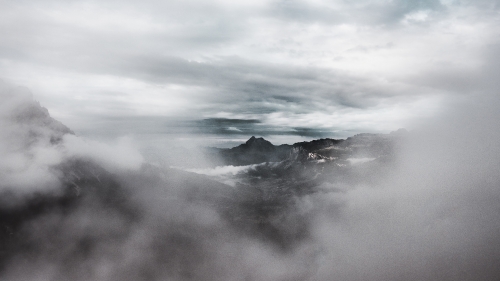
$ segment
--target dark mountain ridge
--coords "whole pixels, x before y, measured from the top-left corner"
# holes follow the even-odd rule
[[[224,165],[231,165],[238,166],[270,162],[293,161],[331,160],[338,159],[346,159],[350,157],[366,157],[377,158],[381,156],[392,154],[395,146],[398,141],[406,135],[406,130],[401,129],[396,132],[392,132],[389,134],[372,134],[362,133],[346,139],[332,139],[328,138],[296,143],[291,145],[287,144],[276,146],[270,142],[261,137],[257,138],[253,136],[245,143],[229,149],[214,149]]]
[[[289,152],[290,146],[286,145],[275,146],[270,142],[261,137],[257,138],[253,136],[246,142],[236,147],[228,149],[216,149],[215,151],[222,159],[223,165],[247,165],[268,162],[278,162],[283,160]]]

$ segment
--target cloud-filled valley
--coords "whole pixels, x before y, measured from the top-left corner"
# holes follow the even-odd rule
[[[72,131],[54,119],[21,87],[4,84],[2,88],[2,189],[1,222],[2,226],[1,275],[8,280],[329,280],[495,280],[499,273],[496,266],[500,258],[498,208],[499,161],[498,132],[486,120],[495,120],[497,98],[482,96],[474,106],[458,105],[439,121],[398,137],[394,136],[362,135],[343,141],[333,141],[334,147],[319,142],[302,144],[305,150],[317,146],[323,154],[334,148],[332,164],[304,158],[296,157],[278,176],[273,174],[280,164],[251,166],[254,178],[241,179],[231,186],[205,176],[148,164],[129,140],[122,140],[111,146],[74,136]],[[379,159],[355,165],[337,165],[345,153],[356,153],[360,156],[380,154]],[[398,140],[392,150],[383,145],[386,138]],[[374,137],[374,142],[365,149],[351,150]],[[310,172],[319,167],[324,171],[323,175],[311,177]],[[464,135],[463,128],[475,133]]]
[[[498,128],[500,97],[499,0],[344,1],[304,0],[238,1],[103,1],[84,0],[0,1],[0,280],[26,281],[205,280],[302,280],[379,281],[404,280],[498,280],[500,275],[500,132]]]

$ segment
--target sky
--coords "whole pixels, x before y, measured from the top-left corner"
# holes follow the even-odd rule
[[[387,133],[402,127],[409,129],[444,112],[450,105],[459,102],[466,103],[485,90],[484,84],[495,78],[499,61],[500,1],[409,0],[335,1],[312,0],[262,1],[192,0],[184,1],[68,1],[0,0],[0,79],[29,89],[54,118],[69,126],[77,135],[98,137],[131,135],[152,141],[175,136],[180,139],[201,137],[234,143],[254,135],[263,136],[278,144],[322,137],[344,138],[362,132]]]

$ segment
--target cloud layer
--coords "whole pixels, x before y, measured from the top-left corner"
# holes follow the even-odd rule
[[[51,112],[77,132],[100,135],[142,133],[151,141],[151,131],[235,135],[241,132],[275,132],[313,136],[329,131],[341,136],[348,133],[391,130],[407,125],[412,127],[411,139],[399,152],[397,165],[374,182],[344,186],[328,184],[315,192],[285,199],[282,211],[272,215],[264,227],[256,220],[241,220],[239,210],[248,210],[267,202],[255,189],[240,189],[218,183],[201,176],[146,165],[129,137],[107,144],[79,138],[36,103],[26,89],[0,83],[0,194],[0,219],[5,223],[0,231],[1,277],[10,280],[361,280],[498,280],[500,255],[499,188],[498,74],[500,67],[498,40],[498,1],[237,1],[214,1],[122,2],[70,1],[0,1],[0,77],[28,86]],[[204,172],[228,175],[254,169],[227,167]],[[162,148],[180,158],[187,152],[167,145]]]
[[[467,96],[481,89],[481,77],[491,63],[485,54],[498,52],[489,46],[497,44],[498,25],[497,2],[493,1],[346,1],[295,1],[257,1],[232,3],[225,1],[170,1],[164,4],[153,1],[134,2],[42,1],[2,2],[0,29],[0,76],[36,90],[37,98],[50,108],[54,115],[80,133],[102,135],[106,132],[123,133],[113,129],[123,127],[123,122],[105,122],[110,118],[125,119],[142,117],[144,122],[129,127],[129,133],[141,133],[141,127],[149,127],[148,119],[162,120],[173,132],[177,121],[196,121],[213,118],[258,120],[264,125],[292,132],[294,127],[329,131],[334,136],[348,136],[362,131],[386,132],[402,127],[412,127],[415,120],[436,114],[459,96]]]
[[[70,130],[50,117],[23,89],[2,83],[2,131],[9,133],[0,139],[1,155],[0,172],[2,176],[0,214],[2,225],[0,232],[0,277],[11,280],[202,280],[402,280],[497,280],[499,275],[500,245],[498,214],[500,150],[497,144],[500,134],[497,128],[499,98],[494,91],[477,95],[474,103],[458,102],[446,112],[415,130],[397,154],[396,165],[377,180],[339,186],[335,181],[312,191],[281,198],[279,211],[269,213],[265,224],[262,219],[269,195],[251,186],[226,186],[202,176],[146,165],[128,139],[111,146],[73,136]],[[259,167],[255,165],[247,167],[227,167],[195,171],[215,175],[241,174]]]

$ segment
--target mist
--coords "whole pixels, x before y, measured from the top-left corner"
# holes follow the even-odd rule
[[[440,280],[500,280],[500,149],[499,144],[500,4],[499,0],[382,0],[164,1],[24,0],[0,2],[0,280],[26,281],[209,280],[338,280],[343,281]]]
[[[108,144],[80,137],[49,115],[47,110],[40,106],[26,89],[3,82],[0,95],[2,114],[0,208],[1,229],[0,275],[3,280],[320,280],[497,280],[499,276],[500,250],[500,189],[500,149],[497,144],[500,136],[497,126],[499,101],[496,95],[485,93],[452,104],[437,117],[419,122],[399,146],[391,169],[381,175],[368,168],[366,181],[336,181],[303,189],[277,201],[278,211],[253,216],[266,197],[250,188],[209,176],[240,175],[259,166],[209,168],[188,172],[148,163],[132,139],[122,138]],[[200,151],[191,150],[194,160]],[[266,215],[265,222],[254,219]],[[182,163],[196,167],[201,163]]]

